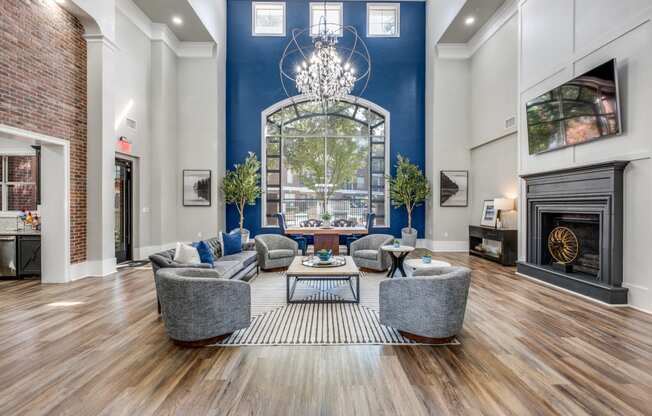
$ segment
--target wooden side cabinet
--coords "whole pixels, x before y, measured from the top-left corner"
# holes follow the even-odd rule
[[[17,277],[36,276],[41,276],[41,237],[37,235],[26,235],[24,236],[17,236],[16,249]]]
[[[469,228],[469,253],[496,262],[506,266],[515,266],[517,258],[517,230],[513,229],[497,229],[486,227],[470,225]],[[483,250],[479,249],[485,240],[490,240],[499,247],[499,251],[498,255],[488,250]]]

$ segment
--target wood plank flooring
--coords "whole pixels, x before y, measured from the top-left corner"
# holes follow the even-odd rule
[[[64,285],[43,285],[33,281],[0,281],[0,415],[44,414],[65,415],[402,415],[652,415],[652,316],[627,308],[608,308],[515,276],[514,270],[462,254],[447,254],[435,256],[474,269],[461,346],[429,347],[334,346],[330,347],[265,347],[182,349],[169,342],[156,311],[154,285],[150,271],[130,270],[105,278],[90,278]]]

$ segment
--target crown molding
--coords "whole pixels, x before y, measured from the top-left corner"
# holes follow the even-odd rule
[[[518,12],[518,0],[506,0],[490,18],[474,35],[467,43],[441,43],[437,45],[438,56],[443,59],[467,59],[471,57],[490,39]]]
[[[216,56],[216,47],[217,45],[213,42],[181,42],[179,48],[177,52],[178,57],[183,58],[211,58]]]
[[[114,51],[119,51],[120,49],[118,46],[113,40],[106,36],[101,34],[85,34],[81,36],[86,40],[87,43],[102,43]]]
[[[436,46],[437,52],[437,57],[444,59],[469,59],[472,55],[469,48],[467,43],[441,43]]]
[[[128,19],[144,34],[152,41],[162,41],[180,58],[214,58],[217,45],[213,42],[188,42],[180,41],[172,31],[166,24],[157,23],[153,23],[145,13],[131,0],[116,0],[116,9]]]

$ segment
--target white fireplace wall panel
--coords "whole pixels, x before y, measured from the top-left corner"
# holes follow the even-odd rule
[[[624,285],[630,290],[629,301],[632,306],[652,311],[652,276],[649,272],[649,237],[652,233],[652,222],[650,213],[652,189],[652,135],[649,130],[649,98],[652,94],[652,0],[523,0],[519,6],[519,174],[548,171],[612,160],[629,160],[624,179]],[[617,59],[624,134],[620,136],[538,155],[528,155],[525,102],[611,58]],[[525,230],[524,194],[520,196],[519,217],[520,229]],[[519,246],[519,259],[525,260],[525,240],[521,234]]]

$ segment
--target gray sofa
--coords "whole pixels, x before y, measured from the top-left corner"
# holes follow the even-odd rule
[[[212,265],[206,264],[192,265],[179,263],[174,261],[175,249],[166,250],[149,256],[152,266],[154,277],[160,269],[177,268],[185,268],[208,269],[214,270],[220,278],[238,280],[248,281],[258,273],[258,263],[256,251],[246,250],[232,255],[222,256],[222,249],[218,238],[217,237],[205,240],[212,249],[215,261]],[[161,309],[159,303],[159,313]]]
[[[350,254],[357,266],[377,271],[386,271],[390,266],[392,261],[389,253],[384,251],[380,250],[381,246],[392,244],[394,237],[386,234],[371,234],[354,241],[350,244]]]
[[[163,268],[157,273],[155,279],[157,293],[160,301],[162,318],[169,337],[176,343],[189,346],[202,345],[217,342],[237,330],[248,327],[251,321],[250,310],[251,301],[250,286],[247,282],[230,279],[222,279],[216,270],[201,268]]]
[[[397,279],[385,279],[380,284],[379,302],[380,310],[380,323],[397,329],[403,335],[409,338],[422,341],[426,339],[431,342],[448,341],[457,334],[462,328],[470,283],[470,270],[462,267],[451,267],[428,271],[429,276],[420,276],[417,271],[413,277]]]
[[[263,234],[255,237],[255,245],[258,258],[258,263],[263,270],[288,267],[298,254],[298,243],[291,239],[282,235],[274,234]]]

